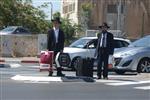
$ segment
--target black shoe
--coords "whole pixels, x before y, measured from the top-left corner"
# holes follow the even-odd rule
[[[104,77],[103,79],[108,80],[108,77]]]
[[[62,77],[66,75],[62,73],[62,68],[57,68],[57,76],[62,76]]]
[[[101,79],[101,76],[98,76],[97,79]]]
[[[52,76],[53,72],[49,72],[48,76]]]
[[[62,73],[57,73],[57,77],[58,76],[64,77],[66,75]]]

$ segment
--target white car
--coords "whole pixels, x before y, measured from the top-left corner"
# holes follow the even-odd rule
[[[63,53],[60,54],[58,58],[58,63],[59,61],[60,66],[67,67],[72,69],[76,69],[77,61],[80,58],[85,58],[87,57],[94,58],[94,56],[97,44],[98,38],[96,37],[84,37],[82,38],[81,38],[74,42],[68,47],[65,47]],[[131,40],[120,38],[114,38],[115,42],[115,48],[127,47],[131,42],[129,41]]]

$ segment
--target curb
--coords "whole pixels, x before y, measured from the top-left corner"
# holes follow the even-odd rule
[[[22,60],[21,63],[39,63],[39,61],[35,61],[31,60],[32,61],[26,60]]]
[[[0,63],[10,62],[19,63],[39,63],[39,60],[8,60],[0,59]]]

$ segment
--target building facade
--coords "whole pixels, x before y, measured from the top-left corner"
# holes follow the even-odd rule
[[[139,38],[142,36],[150,34],[150,0],[62,0],[62,9],[61,13],[62,17],[67,17],[72,20],[72,22],[79,24],[80,24],[82,15],[80,14],[82,10],[82,4],[86,3],[90,3],[92,5],[89,20],[88,29],[97,29],[99,25],[101,25],[102,22],[106,22],[111,26],[111,30],[120,30],[129,38]]]

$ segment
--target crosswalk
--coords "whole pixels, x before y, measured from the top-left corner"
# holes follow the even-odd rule
[[[138,81],[126,80],[117,80],[113,79],[107,80],[102,80],[104,79],[100,80],[94,79],[94,82],[110,86],[114,86],[118,87],[121,86],[119,87],[124,86],[128,86],[130,85],[131,86],[132,84],[133,88],[133,89],[148,90],[150,90],[150,80],[142,80]],[[66,81],[64,81],[63,78],[59,77],[52,77],[36,76],[29,76],[18,75],[11,77],[11,79],[17,81],[21,81],[25,83],[36,83],[43,84],[41,83],[46,84],[48,84],[52,82],[70,82],[71,79],[68,79],[68,81],[64,80]],[[82,82],[81,79],[82,78],[76,78],[75,82]],[[73,82],[74,80],[72,81],[71,82]],[[77,81],[78,80],[80,81]],[[137,86],[138,85],[140,86]]]
[[[67,82],[87,82],[87,80],[88,79],[77,77],[76,77],[74,72],[64,72],[65,74],[71,76],[69,77],[63,77],[65,78],[55,76],[51,77],[46,76],[49,74],[47,72],[43,73],[40,73],[39,70],[39,65],[32,64],[24,65],[23,65],[19,63],[11,63],[10,66],[11,69],[6,68],[2,68],[0,71],[0,75],[5,75],[9,74],[11,75],[10,79],[15,81],[24,82],[22,83],[39,84],[49,84],[53,82],[60,82],[58,83]],[[101,79],[102,80],[93,79],[89,79],[89,82],[97,83],[99,84],[103,84],[109,86],[117,87],[130,86],[133,88],[131,89],[145,90],[149,90],[150,92],[150,80],[149,78],[136,80],[132,80],[135,78],[135,75],[116,75],[112,74],[110,75],[109,76],[109,80],[105,80]],[[96,76],[97,75],[93,76],[96,77]],[[84,81],[85,79],[86,81]]]

